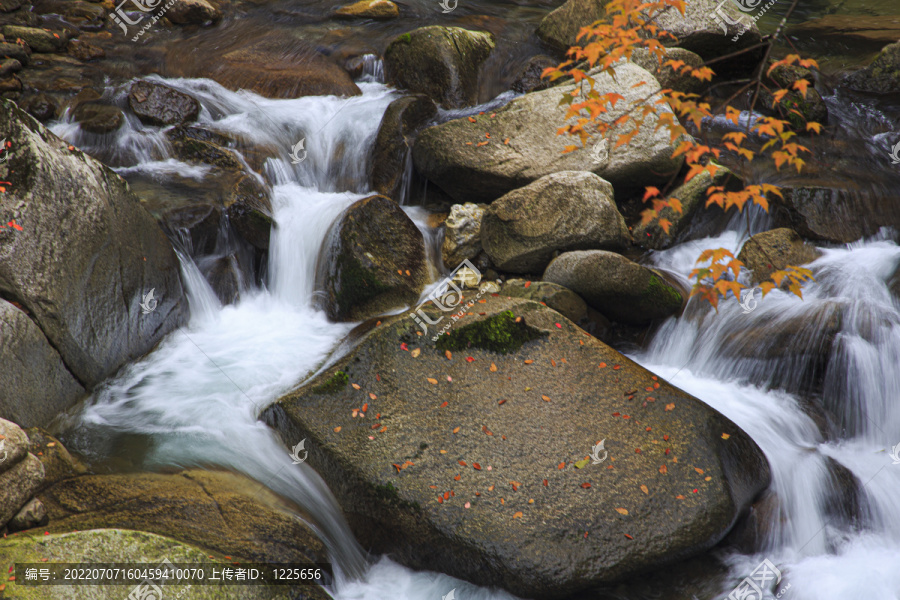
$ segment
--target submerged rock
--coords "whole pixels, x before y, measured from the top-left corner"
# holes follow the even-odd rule
[[[480,66],[488,57],[495,45],[493,35],[489,33],[466,30],[458,27],[428,26],[403,34],[390,43],[384,54],[384,69],[387,83],[398,88],[425,94],[446,108],[458,108],[477,104],[478,78]]]
[[[498,586],[524,598],[554,599],[655,569],[674,560],[703,552],[723,538],[740,514],[769,483],[767,459],[747,434],[709,406],[677,389],[580,330],[560,314],[532,301],[486,295],[476,310],[459,317],[446,336],[418,336],[416,323],[402,314],[360,331],[361,340],[346,356],[302,388],[283,397],[263,415],[287,440],[309,439],[309,461],[334,491],[361,545],[417,569],[437,570],[482,585]],[[346,384],[328,393],[318,390],[337,370],[361,388]],[[351,408],[369,403],[365,417],[352,417]],[[450,316],[426,304],[429,320]],[[599,464],[585,457],[594,453]]]
[[[140,80],[131,86],[128,96],[129,106],[138,118],[145,124],[160,126],[174,125],[196,120],[200,110],[200,103],[192,97],[168,86],[148,81]]]
[[[86,132],[97,134],[106,134],[117,130],[124,124],[125,120],[124,114],[118,107],[94,102],[86,102],[78,105],[73,114],[73,118],[80,126]]]
[[[413,222],[397,204],[388,198],[376,195],[358,201],[349,207],[336,225],[325,261],[324,287],[328,298],[327,311],[332,319],[343,321],[360,320],[414,303],[419,298],[428,276],[423,235]]]
[[[557,135],[557,131],[565,122],[566,107],[559,104],[564,95],[574,89],[574,85],[562,85],[517,98],[491,115],[474,115],[475,123],[466,118],[456,119],[424,130],[417,139],[413,151],[415,165],[422,174],[454,198],[457,203],[474,202],[490,202],[515,189],[523,187],[547,175],[561,171],[589,171],[612,183],[617,195],[643,190],[643,186],[665,181],[681,166],[682,158],[671,158],[676,146],[664,130],[654,130],[658,119],[650,114],[632,142],[600,155],[587,148],[564,154],[565,146],[577,143],[574,138]],[[650,74],[633,63],[624,63],[616,68],[616,81],[607,75],[596,76],[599,88],[623,95],[615,110],[600,117],[609,124],[621,116],[632,103],[641,100],[659,86]],[[614,127],[609,134],[614,137],[627,130]],[[669,108],[658,108],[663,113]]]
[[[883,94],[900,92],[900,41],[884,47],[877,58],[868,66],[848,76],[844,81],[844,85],[856,91]]]
[[[681,310],[684,300],[681,292],[652,270],[637,264],[616,253],[599,250],[568,252],[560,255],[549,264],[543,276],[544,280],[564,286],[579,294],[590,305],[610,319],[632,325],[646,325],[654,320],[666,318],[676,314]]]
[[[397,5],[389,0],[361,0],[352,4],[339,8],[335,13],[336,17],[349,19],[356,18],[387,19],[397,18],[399,15],[399,9]]]
[[[600,177],[585,171],[562,171],[544,177],[527,186],[508,193],[490,205],[485,214],[481,229],[482,243],[493,264],[500,270],[518,273],[541,273],[557,252],[586,249],[625,249],[631,241],[624,219],[616,207],[612,185]]]
[[[123,179],[96,160],[69,146],[11,103],[0,101],[0,136],[11,142],[10,157],[0,168],[0,179],[15,180],[0,197],[0,214],[17,222],[22,230],[0,229],[0,294],[23,307],[80,385],[88,389],[111,375],[123,365],[148,353],[165,335],[183,323],[187,316],[179,262],[171,245],[153,217],[142,207]],[[152,290],[156,302],[142,305]]]

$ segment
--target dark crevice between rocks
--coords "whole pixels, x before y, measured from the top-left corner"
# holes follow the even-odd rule
[[[42,333],[44,338],[50,346],[58,355],[61,363],[74,380],[86,391],[90,390],[92,386],[81,379],[71,368],[66,362],[63,354],[60,350],[48,336],[39,322],[34,319],[32,311],[24,300],[5,290],[0,290],[0,300],[6,301],[14,306],[24,313],[35,325]]]

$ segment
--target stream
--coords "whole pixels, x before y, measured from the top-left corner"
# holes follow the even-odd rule
[[[315,303],[317,262],[331,225],[351,203],[368,195],[366,165],[383,112],[398,93],[377,80],[377,68],[359,84],[362,96],[270,100],[248,92],[232,92],[208,79],[154,77],[202,102],[198,125],[284,150],[282,157],[266,159],[263,171],[273,190],[274,226],[264,284],[243,292],[239,303],[223,307],[187,253],[179,252],[191,311],[190,323],[169,336],[150,356],[127,367],[96,390],[64,432],[66,445],[108,469],[218,468],[242,473],[296,504],[327,546],[337,574],[330,592],[337,600],[435,600],[453,589],[462,600],[512,599],[507,592],[474,586],[442,574],[409,570],[385,557],[369,556],[356,542],[327,486],[310,466],[293,464],[287,448],[300,440],[283,440],[257,419],[264,408],[330,361],[354,324],[332,323]],[[900,441],[900,405],[892,396],[900,387],[900,299],[889,290],[900,260],[895,232],[887,232],[843,247],[822,248],[822,256],[811,266],[817,280],[805,288],[803,299],[775,290],[748,314],[731,298],[715,312],[695,305],[661,326],[647,347],[629,357],[722,413],[746,431],[765,452],[773,471],[770,492],[775,501],[762,554],[720,553],[730,572],[716,594],[694,595],[695,600],[723,599],[766,558],[775,563],[791,586],[783,597],[795,600],[897,600],[900,595],[900,467],[891,463],[890,448]],[[57,135],[97,156],[130,180],[202,180],[207,172],[169,156],[162,131],[129,118],[111,145],[96,148],[67,115],[50,127]],[[488,65],[480,100],[487,102],[505,90],[517,59],[534,53],[528,28],[505,14],[505,52]],[[742,221],[714,236],[650,255],[647,260],[686,279],[700,250],[721,247],[737,252],[747,237]],[[836,484],[832,479],[831,460],[847,469],[859,482],[860,520],[851,520],[832,510]],[[808,409],[806,382],[819,348],[830,342],[822,387],[813,391],[839,420],[824,427]],[[459,25],[475,14],[498,20],[504,9],[534,21],[555,3],[537,3],[528,9],[511,3],[466,8],[460,2]],[[773,348],[781,339],[766,334],[800,321],[793,343],[810,351],[784,358]],[[857,147],[865,147],[898,123],[887,117],[855,134]],[[307,159],[295,165],[288,150],[305,135]],[[840,327],[833,339],[823,337],[824,322],[839,311]],[[386,39],[401,31],[390,25],[373,25],[373,37]],[[754,341],[754,353],[722,352],[743,339]],[[404,207],[430,240],[422,209]],[[249,14],[246,30],[261,26],[262,12]],[[109,96],[123,98],[125,86],[107,88]],[[308,3],[294,3],[291,11],[311,10]],[[885,173],[880,180],[892,182],[898,173]],[[227,27],[218,35],[234,35]]]

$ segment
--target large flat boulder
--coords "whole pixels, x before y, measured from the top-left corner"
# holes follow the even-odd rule
[[[0,295],[24,308],[80,385],[89,388],[113,374],[119,367],[148,353],[165,335],[186,321],[188,307],[183,292],[179,262],[170,243],[152,216],[144,209],[121,177],[99,162],[68,145],[10,102],[0,101],[0,136],[10,141],[9,159],[0,168],[0,179],[11,182],[0,198],[0,214],[16,220],[23,230],[0,229]],[[151,290],[156,303],[145,303],[149,311],[141,307]]]
[[[510,192],[491,204],[485,212],[481,228],[482,243],[493,264],[500,270],[519,273],[542,273],[556,252],[586,249],[600,249],[621,250],[630,245],[631,238],[623,217],[616,208],[612,185],[592,173],[584,171],[563,171],[546,176],[523,188]]]
[[[609,151],[605,157],[596,157],[586,149],[564,154],[565,147],[576,143],[576,139],[556,133],[564,123],[567,106],[559,104],[565,94],[574,90],[574,85],[562,85],[549,89],[527,94],[511,102],[493,114],[457,119],[426,129],[418,136],[413,151],[414,162],[420,172],[459,202],[490,202],[515,189],[523,187],[547,175],[561,171],[590,171],[613,184],[617,195],[642,189],[646,185],[665,182],[680,166],[683,160],[671,158],[676,147],[664,129],[655,130],[657,118],[649,115],[640,131],[629,143]],[[617,66],[615,81],[606,74],[596,77],[599,89],[620,94],[624,99],[618,102],[615,109],[602,115],[603,122],[611,123],[660,86],[651,74],[631,62]],[[610,130],[611,140],[631,130],[631,124]],[[660,106],[659,111],[668,113],[668,109]]]
[[[584,589],[610,583],[704,551],[723,538],[746,506],[769,484],[767,459],[751,439],[727,418],[580,330],[560,314],[536,302],[487,294],[467,309],[472,294],[446,336],[417,335],[419,327],[405,314],[360,328],[358,345],[318,376],[268,409],[262,417],[288,440],[307,438],[308,461],[330,485],[361,544],[414,568],[436,570],[482,585],[498,586],[524,598],[564,598]],[[431,321],[449,315],[428,304],[423,309]]]

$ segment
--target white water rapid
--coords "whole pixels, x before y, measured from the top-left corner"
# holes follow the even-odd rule
[[[339,600],[436,600],[454,589],[461,600],[508,600],[510,594],[474,586],[437,573],[413,572],[383,557],[370,563],[353,538],[330,492],[312,468],[292,463],[284,444],[257,417],[264,407],[319,368],[352,326],[332,323],[313,304],[316,263],[328,227],[349,204],[366,195],[366,163],[381,116],[395,94],[376,80],[379,74],[374,64],[360,96],[344,99],[327,96],[275,101],[244,92],[233,93],[207,80],[165,80],[167,84],[201,100],[200,126],[249,139],[258,145],[283,149],[283,158],[267,160],[264,171],[273,191],[274,227],[268,263],[267,288],[244,292],[238,304],[222,307],[190,258],[181,258],[192,313],[189,325],[170,335],[150,356],[128,367],[101,387],[84,406],[70,435],[75,448],[99,459],[114,456],[133,436],[149,438],[140,466],[148,470],[165,467],[221,467],[243,473],[301,506],[330,549],[338,577],[330,593]],[[662,326],[648,349],[632,358],[731,418],[754,438],[771,461],[776,506],[761,554],[726,554],[733,578],[715,598],[723,598],[766,557],[782,570],[791,600],[900,600],[900,465],[892,465],[889,448],[900,441],[900,404],[892,398],[900,386],[900,305],[887,286],[900,261],[900,248],[886,237],[827,251],[814,265],[817,282],[804,289],[804,301],[777,291],[767,296],[751,314],[743,314],[735,300],[724,302],[717,313],[694,309]],[[127,174],[201,181],[209,170],[170,157],[162,130],[143,125],[129,116],[114,145],[101,145],[65,117],[52,130]],[[655,255],[656,265],[686,276],[701,249],[723,246],[737,250],[738,234],[727,232],[718,237],[686,244]],[[860,518],[854,522],[831,510],[836,487],[831,478],[834,461],[854,475],[860,485]],[[823,428],[801,396],[820,399],[841,422]],[[299,139],[305,138],[306,160],[294,165],[288,155]],[[409,215],[423,228],[425,212],[410,206]],[[824,388],[811,390],[810,381],[824,372]],[[124,91],[110,89],[108,98],[124,103]],[[822,357],[821,345],[833,344]]]

